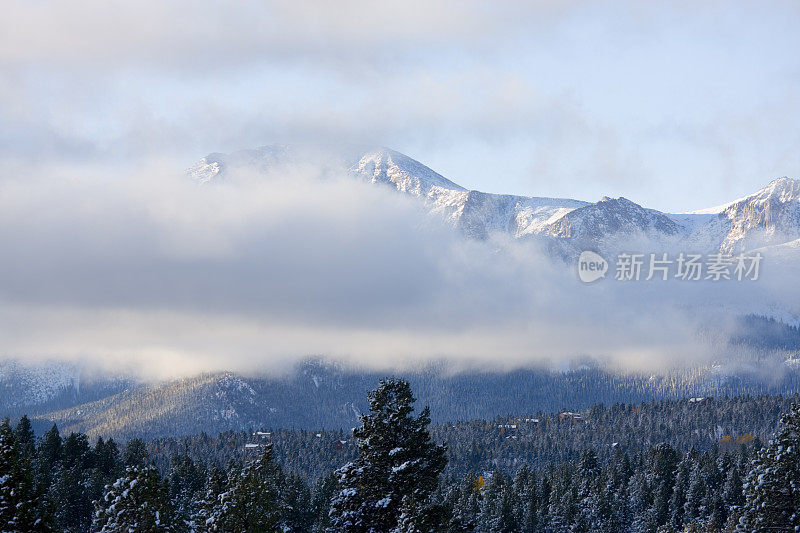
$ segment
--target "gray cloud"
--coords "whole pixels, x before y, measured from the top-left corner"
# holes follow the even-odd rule
[[[450,48],[495,46],[497,41],[524,24],[545,27],[548,19],[561,13],[571,3],[544,1],[499,5],[471,0],[455,5],[446,1],[365,3],[350,0],[333,4],[314,2],[234,2],[172,0],[155,4],[143,4],[120,1],[79,0],[71,3],[11,1],[0,26],[0,62],[23,63],[39,62],[51,65],[98,65],[110,67],[122,64],[158,65],[196,70],[224,69],[252,62],[312,60],[341,64],[341,59],[372,62],[396,56],[399,49],[407,53],[418,53],[431,46]]]
[[[790,4],[717,6],[576,2],[378,2],[135,2],[84,0],[69,3],[11,0],[0,19],[0,280],[0,351],[6,356],[87,358],[163,375],[207,369],[272,367],[308,354],[324,354],[374,365],[397,365],[431,357],[514,365],[592,355],[632,369],[714,358],[720,346],[696,339],[698,323],[725,324],[716,314],[751,309],[788,309],[797,316],[796,272],[786,266],[755,286],[581,286],[569,266],[553,264],[533,242],[510,242],[496,236],[487,243],[465,242],[406,199],[339,178],[319,182],[317,167],[289,168],[270,178],[242,175],[224,186],[199,188],[173,172],[201,154],[274,142],[343,141],[392,146],[424,159],[449,152],[478,189],[597,199],[604,194],[623,195],[656,208],[700,208],[670,203],[680,191],[699,192],[721,204],[799,166],[791,111],[798,107],[796,62],[782,56],[798,13]],[[717,50],[715,38],[742,53],[741,62]],[[504,188],[514,170],[521,174],[518,191]],[[488,147],[479,161],[464,146]],[[437,166],[449,178],[462,183],[462,176]],[[743,83],[770,74],[767,85]]]
[[[720,203],[722,186],[743,195],[776,175],[796,175],[799,163],[790,118],[796,108],[797,63],[781,51],[797,48],[791,29],[800,12],[789,3],[770,3],[770,9],[748,2],[725,5],[564,2],[395,2],[233,2],[170,0],[156,4],[90,0],[29,2],[14,0],[4,7],[0,36],[0,156],[30,162],[72,160],[126,163],[153,156],[181,161],[212,151],[228,151],[271,142],[339,140],[392,146],[427,160],[451,158],[475,145],[495,157],[462,165],[470,171],[463,178],[440,166],[449,177],[489,191],[598,198],[605,194],[630,196],[654,207],[681,191],[703,194],[690,209]]]
[[[435,219],[428,218],[411,199],[344,177],[320,178],[318,168],[281,168],[272,176],[233,175],[227,182],[205,187],[154,166],[126,175],[105,168],[8,175],[0,183],[0,245],[5,254],[0,266],[0,330],[3,354],[11,357],[84,359],[159,376],[222,368],[242,370],[276,368],[299,357],[320,354],[376,366],[401,366],[434,358],[507,366],[552,363],[589,355],[630,370],[702,362],[720,355],[718,337],[713,344],[697,338],[698,325],[716,320],[716,302],[730,308],[771,298],[791,302],[793,289],[774,283],[732,290],[732,285],[699,288],[641,283],[627,286],[612,282],[588,286],[579,283],[572,266],[549,260],[533,241],[511,242],[497,236],[487,242],[467,241]],[[701,309],[686,302],[711,302],[715,303]]]

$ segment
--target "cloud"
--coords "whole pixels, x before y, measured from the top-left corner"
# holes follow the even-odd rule
[[[562,11],[564,7],[555,2],[513,3],[502,6],[472,0],[455,5],[444,1],[367,3],[350,0],[333,4],[315,2],[249,1],[232,2],[171,0],[154,4],[143,4],[112,0],[106,2],[95,0],[27,2],[12,0],[0,25],[0,61],[13,64],[36,62],[52,65],[96,65],[110,67],[122,64],[157,65],[201,70],[236,66],[255,61],[276,61],[319,60],[337,63],[344,56],[371,61],[387,57],[399,49],[412,52],[431,46],[459,47],[469,43],[479,46],[489,44],[525,20],[529,23]]]
[[[291,143],[312,140],[339,140],[391,146],[429,161],[440,161],[439,170],[458,181],[491,191],[597,199],[605,195],[625,195],[661,209],[698,208],[723,202],[720,191],[734,188],[734,196],[745,194],[776,175],[797,175],[797,138],[789,121],[797,107],[797,61],[785,51],[797,48],[795,26],[800,11],[788,3],[718,5],[573,2],[406,2],[237,2],[168,0],[160,3],[86,0],[30,2],[11,0],[0,25],[0,156],[31,162],[68,160],[128,163],[152,156],[184,161],[212,151],[229,151],[272,142]],[[690,205],[680,204],[690,192],[700,197]],[[480,161],[471,152],[486,154]]]
[[[712,290],[580,285],[570,267],[554,265],[533,242],[509,242],[496,235],[488,244],[464,241],[408,200],[340,178],[320,182],[313,164],[267,177],[242,174],[226,186],[198,187],[173,171],[202,154],[276,142],[341,141],[392,146],[436,165],[451,180],[483,190],[596,199],[611,193],[664,209],[699,208],[750,192],[775,174],[795,175],[797,137],[789,120],[797,106],[794,55],[796,9],[789,5],[698,6],[690,2],[658,7],[627,3],[541,2],[265,2],[77,0],[73,2],[10,0],[0,19],[0,232],[0,333],[2,353],[14,356],[88,358],[114,365],[137,360],[157,374],[226,367],[257,368],[312,354],[326,354],[381,366],[437,357],[512,365],[592,355],[633,368],[712,358],[718,351],[696,339],[697,323],[710,318],[685,310],[685,301],[706,301],[748,310],[753,301],[792,307],[791,269],[749,291]],[[706,191],[700,205],[681,205],[688,192]]]
[[[445,358],[456,364],[482,363],[497,366],[554,364],[589,355],[625,369],[649,369],[696,363],[721,355],[717,346],[697,337],[698,325],[715,318],[684,307],[686,302],[715,297],[730,305],[738,302],[729,286],[709,290],[651,284],[579,283],[573,266],[554,261],[533,241],[511,241],[497,235],[488,241],[468,241],[437,219],[429,217],[414,200],[346,176],[324,175],[313,165],[279,167],[268,176],[234,172],[221,183],[201,187],[182,175],[151,166],[123,176],[113,169],[91,168],[15,173],[0,180],[0,246],[5,252],[0,267],[0,335],[3,355],[24,359],[51,358],[79,359],[159,376],[223,369],[246,370],[279,369],[303,356],[323,355],[386,368]],[[740,304],[755,293],[742,292]]]

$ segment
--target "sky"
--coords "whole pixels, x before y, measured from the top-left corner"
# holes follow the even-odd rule
[[[699,210],[749,194],[778,176],[800,177],[800,132],[795,121],[800,114],[800,7],[794,2],[601,2],[545,1],[523,2],[304,2],[169,0],[162,2],[8,0],[0,26],[0,154],[6,165],[81,164],[129,166],[158,159],[182,169],[206,154],[272,144],[336,141],[390,147],[416,158],[462,186],[483,191],[597,200],[603,196],[624,196],[646,206],[669,211]]]
[[[755,285],[705,287],[644,284],[621,290],[613,284],[581,285],[574,272],[531,243],[493,234],[487,241],[468,241],[410,199],[342,176],[325,176],[315,164],[278,166],[261,176],[239,168],[222,183],[198,187],[183,172],[203,155],[271,144],[347,143],[391,147],[421,161],[460,185],[485,191],[596,200],[604,196],[623,196],[649,207],[681,212],[717,205],[755,191],[775,177],[800,175],[798,8],[795,3],[683,2],[339,2],[335,3],[179,0],[157,2],[8,0],[0,20],[0,208],[0,358],[88,360],[115,369],[162,377],[212,370],[263,370],[319,354],[375,366],[399,366],[442,358],[499,366],[554,364],[590,355],[622,369],[648,370],[714,360],[723,341],[697,338],[698,325],[711,318],[686,311],[687,300],[725,311],[713,324],[724,337],[728,311],[742,305],[776,305],[799,316],[796,271],[791,268]]]

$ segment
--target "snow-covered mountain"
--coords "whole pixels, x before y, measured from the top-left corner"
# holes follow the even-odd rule
[[[721,246],[722,251],[732,252],[785,243],[800,238],[800,181],[783,177],[773,181],[766,187],[752,195],[732,203],[719,214],[730,222],[730,229]]]
[[[558,239],[573,241],[578,248],[603,248],[609,244],[608,239],[624,241],[635,236],[645,236],[649,241],[675,237],[681,233],[681,226],[664,214],[654,210],[645,208],[623,197],[616,199],[604,197],[599,202],[575,209],[544,228],[544,234]]]
[[[468,236],[483,239],[493,232],[506,232],[517,238],[541,233],[544,228],[572,210],[589,204],[578,200],[492,194],[466,189],[447,179],[421,163],[401,153],[385,148],[348,153],[326,154],[321,159],[320,152],[275,145],[225,154],[210,154],[188,169],[188,175],[201,184],[224,179],[227,172],[237,169],[265,172],[281,165],[293,166],[302,164],[305,158],[310,159],[325,172],[347,173],[356,179],[393,189],[401,193],[421,199],[429,211],[443,218]]]
[[[385,372],[354,368],[322,359],[301,360],[285,375],[239,375],[229,372],[206,374],[114,391],[94,401],[80,401],[49,411],[27,411],[40,434],[56,423],[63,436],[73,431],[87,432],[92,439],[101,436],[124,440],[133,437],[150,438],[222,432],[232,430],[292,428],[310,430],[347,430],[359,424],[358,414],[368,409],[365,394],[385,376]],[[572,369],[559,371],[540,368],[519,369],[503,372],[477,369],[455,373],[449,371],[450,366],[440,362],[402,373],[401,377],[409,380],[420,405],[430,405],[435,422],[492,418],[507,414],[509,404],[524,413],[553,412],[567,406],[581,410],[599,402],[642,402],[661,399],[763,393],[792,394],[800,391],[799,370],[794,359],[788,362],[777,356],[764,357],[758,360],[742,361],[735,379],[725,380],[728,371],[717,365],[699,367],[668,375],[631,374],[622,376],[589,361]],[[800,342],[797,330],[763,320],[742,331],[744,343],[750,331],[759,342]],[[0,416],[22,414],[0,409]],[[770,368],[769,378],[755,370]]]
[[[9,359],[0,360],[0,412],[15,416],[25,413],[34,413],[47,411],[94,400],[137,386],[137,382],[129,376],[118,375],[112,376],[103,375],[95,369],[82,368],[79,364],[55,361],[26,362]]]
[[[734,253],[785,244],[800,238],[800,181],[784,177],[775,180],[754,194],[719,207],[688,213],[665,213],[643,207],[625,198],[603,198],[595,203],[563,198],[547,198],[497,194],[468,190],[408,156],[386,148],[365,150],[349,149],[334,154],[277,145],[225,154],[210,154],[188,169],[189,176],[201,183],[224,181],[227,172],[237,169],[266,173],[283,165],[314,164],[325,173],[345,173],[357,179],[421,199],[429,212],[444,219],[468,237],[484,239],[494,233],[504,233],[516,239],[533,238],[544,240],[570,255],[577,249],[589,247],[604,250],[634,242],[650,242],[664,248],[679,246],[687,251],[702,253]],[[783,253],[794,252],[798,247],[788,247]]]

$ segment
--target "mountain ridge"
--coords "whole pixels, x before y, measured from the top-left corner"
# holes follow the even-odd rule
[[[286,145],[269,145],[254,149],[237,151],[229,154],[213,153],[203,158],[188,169],[187,174],[194,180],[203,184],[223,180],[228,172],[243,168],[263,174],[282,165],[308,163],[319,157],[326,172],[338,172],[421,200],[429,213],[443,219],[469,238],[486,239],[496,232],[515,239],[530,238],[552,241],[570,256],[580,247],[602,247],[612,243],[623,244],[632,239],[654,242],[665,247],[692,245],[692,252],[733,254],[787,243],[800,238],[800,181],[786,177],[778,178],[752,194],[718,207],[698,211],[669,213],[647,208],[624,197],[615,199],[604,197],[595,203],[567,198],[554,198],[491,193],[467,189],[407,155],[388,148],[357,149],[335,154],[306,151]]]

